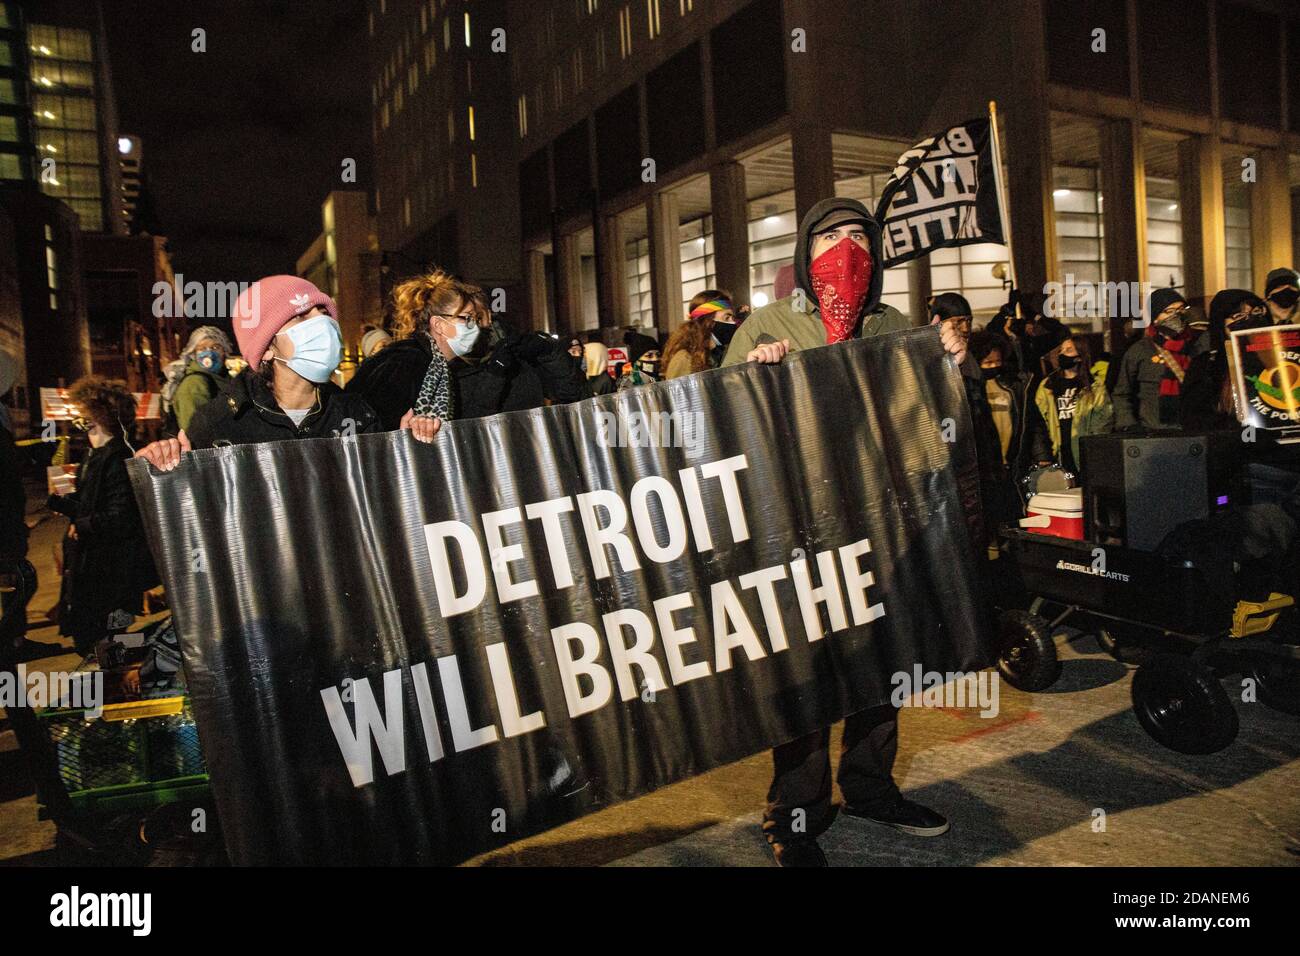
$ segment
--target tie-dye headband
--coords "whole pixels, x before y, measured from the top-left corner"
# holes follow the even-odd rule
[[[689,318],[693,319],[721,311],[734,311],[732,304],[724,298],[716,298],[698,306],[690,312]]]

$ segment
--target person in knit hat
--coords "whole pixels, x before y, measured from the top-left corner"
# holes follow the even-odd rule
[[[346,394],[330,380],[342,357],[342,341],[333,300],[310,282],[297,276],[279,275],[256,281],[238,297],[231,319],[238,345],[247,367],[225,384],[216,398],[196,411],[188,427],[176,437],[150,444],[137,453],[162,470],[172,470],[183,452],[217,446],[316,437],[337,437],[382,431],[377,414],[361,397]]]
[[[1182,385],[1192,359],[1205,349],[1204,336],[1192,328],[1188,321],[1188,305],[1183,295],[1173,288],[1162,288],[1151,292],[1147,312],[1148,324],[1145,334],[1124,351],[1113,392],[1114,422],[1116,430],[1169,430],[1181,427],[1181,401]]]
[[[1266,278],[1264,295],[1273,323],[1279,325],[1295,323],[1300,320],[1300,275],[1293,268],[1276,268],[1269,272]]]

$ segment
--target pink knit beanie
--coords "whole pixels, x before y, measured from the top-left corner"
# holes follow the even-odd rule
[[[333,300],[308,280],[290,275],[277,275],[264,278],[254,283],[242,292],[236,301],[231,320],[241,355],[251,368],[256,371],[272,339],[289,321],[319,306],[337,321],[337,309]]]

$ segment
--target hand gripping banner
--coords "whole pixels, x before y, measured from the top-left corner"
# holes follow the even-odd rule
[[[451,863],[784,742],[890,698],[892,674],[913,670],[970,671],[986,664],[969,509],[978,502],[974,446],[960,378],[931,329],[795,353],[777,367],[745,364],[569,405],[449,423],[429,446],[403,433],[240,446],[196,452],[165,475],[136,460],[131,475],[182,639],[188,683],[228,848],[236,864]]]

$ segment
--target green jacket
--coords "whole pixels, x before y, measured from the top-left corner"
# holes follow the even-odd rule
[[[760,336],[765,334],[777,341],[789,339],[791,351],[820,347],[826,345],[826,335],[815,300],[810,296],[805,297],[805,311],[800,311],[796,304],[796,296],[790,296],[757,309],[737,327],[722,363],[724,367],[744,362]],[[865,316],[858,329],[857,337],[864,338],[908,329],[912,326],[907,317],[891,306],[881,304]]]
[[[213,398],[218,392],[226,376],[218,376],[203,367],[195,358],[191,358],[187,366],[185,373],[172,398],[172,404],[177,423],[181,429],[187,429],[195,412]]]
[[[1073,460],[1081,465],[1080,448],[1079,442],[1081,437],[1111,432],[1114,419],[1114,408],[1106,389],[1103,374],[1094,377],[1091,385],[1083,391],[1079,398],[1071,430],[1071,440]],[[1061,434],[1054,396],[1045,377],[1038,387],[1035,397],[1035,403],[1046,426],[1053,454],[1059,461]]]

